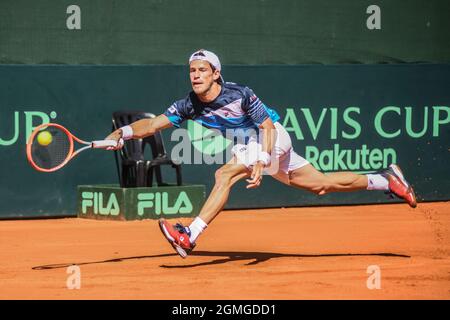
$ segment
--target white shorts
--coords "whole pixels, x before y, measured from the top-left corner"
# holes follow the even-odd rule
[[[309,164],[307,160],[300,156],[293,150],[290,136],[283,126],[278,122],[274,123],[277,132],[277,136],[275,144],[271,154],[271,165],[265,169],[265,173],[273,176],[280,175],[285,175],[294,170]],[[262,151],[262,145],[258,141],[257,136],[251,136],[247,144],[237,144],[231,149],[232,154],[236,156],[238,163],[243,163],[248,169],[257,161],[259,153]]]

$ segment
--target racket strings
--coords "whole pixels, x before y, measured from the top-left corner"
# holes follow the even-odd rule
[[[66,133],[62,130],[56,127],[47,127],[35,136],[32,142],[31,149],[31,156],[35,164],[42,169],[51,169],[57,167],[65,161],[70,154],[70,140]],[[50,137],[46,134],[44,134],[45,139],[39,138],[39,134],[45,131],[49,133]]]

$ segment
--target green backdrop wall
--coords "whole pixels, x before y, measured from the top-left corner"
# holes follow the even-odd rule
[[[184,64],[192,51],[199,48],[208,48],[220,54],[225,64],[378,63],[421,62],[450,62],[450,18],[450,0],[396,0],[342,0],[338,1],[318,0],[149,0],[39,0],[1,0],[0,5],[0,63],[13,63],[36,64],[46,63],[79,64]],[[375,4],[379,7],[379,20],[373,21],[374,11],[369,7]],[[371,25],[379,21],[379,29],[368,29],[367,21]],[[79,9],[73,9],[70,5],[77,5]]]
[[[398,65],[343,65],[321,66],[306,65],[286,66],[225,66],[223,74],[226,80],[246,84],[267,104],[277,110],[282,118],[281,122],[289,130],[297,153],[307,156],[323,171],[335,171],[350,168],[354,171],[368,171],[377,169],[392,161],[400,163],[411,183],[415,186],[419,200],[446,200],[450,198],[448,172],[450,137],[450,93],[449,89],[450,64],[402,64]],[[111,130],[111,112],[123,109],[146,110],[156,113],[164,111],[174,100],[184,97],[189,89],[188,71],[186,66],[46,66],[2,65],[0,71],[0,217],[63,215],[76,214],[76,185],[118,183],[112,152],[96,150],[82,154],[63,169],[51,174],[37,173],[28,164],[25,155],[25,141],[32,127],[49,120],[66,126],[82,139],[101,139]],[[246,190],[242,181],[233,191],[227,208],[275,207],[335,204],[390,202],[382,192],[363,192],[329,195],[318,197],[301,190],[293,190],[265,176],[262,186],[256,190]],[[214,172],[220,165],[183,165],[184,181],[194,184],[205,184],[208,191],[213,183]],[[176,143],[170,141],[170,130],[163,133],[170,151]]]

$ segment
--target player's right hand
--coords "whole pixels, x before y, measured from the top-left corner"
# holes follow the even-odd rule
[[[108,147],[107,150],[118,150],[122,148],[124,144],[124,140],[122,138],[122,134],[121,129],[117,129],[105,138],[105,140],[114,140],[117,142],[117,146],[115,147]]]
[[[247,179],[248,184],[246,187],[247,189],[256,188],[260,186],[262,178],[262,175],[264,167],[264,163],[263,163],[260,161],[257,162],[257,163],[253,165],[253,167],[250,179]]]

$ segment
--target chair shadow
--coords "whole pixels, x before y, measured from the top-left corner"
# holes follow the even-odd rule
[[[248,265],[246,266],[256,265],[271,259],[282,258],[316,258],[339,257],[372,256],[405,258],[409,258],[412,256],[392,253],[347,253],[325,254],[291,254],[264,252],[247,252],[221,251],[217,252],[211,251],[195,251],[190,254],[190,256],[209,257],[219,257],[221,258],[196,264],[170,265],[160,265],[161,268],[189,268],[221,264],[236,261],[252,260],[244,265]],[[73,265],[79,266],[84,265],[98,264],[120,262],[128,260],[148,259],[178,256],[175,252],[168,254],[164,254],[144,256],[137,256],[117,258],[98,261],[71,263],[65,263],[44,265],[32,267],[33,270],[42,270],[62,268],[66,268]]]

